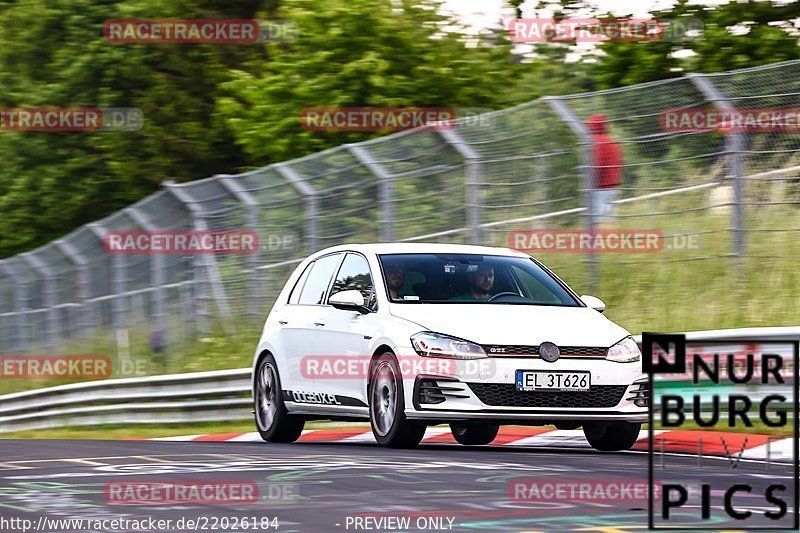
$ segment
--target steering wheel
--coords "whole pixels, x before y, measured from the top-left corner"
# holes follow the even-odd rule
[[[491,302],[492,301],[503,296],[514,296],[519,297],[520,295],[514,292],[501,292],[489,298],[487,301]]]

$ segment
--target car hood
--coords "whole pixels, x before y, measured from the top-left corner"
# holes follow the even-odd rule
[[[490,304],[391,304],[390,313],[395,316],[416,323],[426,330],[454,336],[480,344],[515,345],[538,345],[545,341],[552,342],[560,346],[610,347],[630,333],[593,309],[586,307],[533,306]]]

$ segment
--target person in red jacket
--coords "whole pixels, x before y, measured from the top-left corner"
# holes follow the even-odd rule
[[[592,164],[594,180],[592,194],[594,212],[597,223],[606,222],[613,209],[613,202],[617,199],[623,171],[623,158],[620,146],[613,138],[608,135],[608,121],[606,116],[602,114],[594,114],[587,119],[587,127],[591,135],[592,157]]]

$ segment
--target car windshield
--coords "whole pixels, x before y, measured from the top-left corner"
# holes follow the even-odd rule
[[[403,303],[483,303],[564,306],[577,307],[581,305],[567,288],[531,258],[470,254],[443,254],[422,253],[418,254],[384,254],[379,256],[384,280],[389,301]]]

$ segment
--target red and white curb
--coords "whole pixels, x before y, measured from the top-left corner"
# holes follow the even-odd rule
[[[654,451],[659,452],[712,456],[729,456],[734,460],[740,457],[744,459],[767,460],[775,462],[791,462],[793,457],[793,439],[766,435],[704,431],[660,431],[654,431]],[[535,448],[590,448],[581,430],[556,430],[541,428],[517,427],[501,427],[497,437],[490,446],[505,446]],[[348,443],[376,443],[370,430],[361,428],[304,430],[298,442],[343,444]],[[155,441],[217,442],[263,442],[258,432],[247,433],[237,433],[190,435],[149,439]],[[456,444],[448,427],[429,427],[423,439],[422,444]],[[647,451],[648,432],[642,430],[634,450]]]

